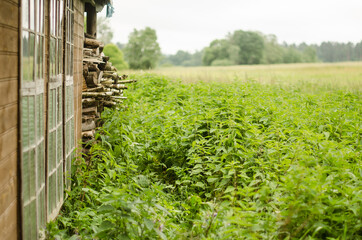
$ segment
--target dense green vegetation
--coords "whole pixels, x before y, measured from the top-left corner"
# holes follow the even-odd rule
[[[90,160],[78,160],[73,170],[73,185],[60,217],[48,226],[50,237],[80,239],[362,239],[362,208],[361,109],[362,99],[358,93],[336,90],[314,89],[313,94],[303,91],[297,83],[290,87],[279,85],[263,85],[250,80],[246,82],[236,80],[230,83],[203,83],[185,84],[155,75],[136,76],[139,80],[128,92],[128,109],[108,110],[102,115],[105,123],[98,137],[98,143],[93,146]]]
[[[115,66],[117,69],[118,70],[128,69],[129,65],[128,67],[127,61],[126,63],[123,56],[123,52],[114,44],[112,44],[110,43],[105,46],[103,51],[105,55],[110,57],[110,62],[112,62],[113,66]]]
[[[165,65],[184,66],[224,66],[248,64],[263,64],[298,63],[327,62],[362,61],[362,41],[355,44],[351,43],[323,42],[320,44],[305,44],[307,43],[295,44],[279,43],[275,35],[267,35],[257,32],[237,30],[229,34],[223,39],[213,40],[209,46],[192,54],[188,52],[179,50],[176,54],[165,56],[161,63]]]

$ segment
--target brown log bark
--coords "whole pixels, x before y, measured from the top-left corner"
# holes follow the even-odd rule
[[[91,139],[89,138],[94,138],[94,130],[89,130],[91,131],[86,131],[82,132],[82,138]]]
[[[118,81],[119,84],[130,83],[136,82],[138,81],[134,79],[132,80],[122,80]]]
[[[83,108],[82,111],[82,115],[97,115],[97,107],[91,107],[87,108]]]
[[[82,132],[83,132],[95,129],[96,127],[95,121],[90,119],[84,122],[82,122]]]
[[[93,48],[98,48],[101,44],[101,42],[95,39],[85,38],[84,41],[84,46],[90,48],[95,49]]]
[[[93,88],[97,87],[98,77],[96,72],[88,72],[88,74],[86,78],[87,87],[89,88]]]
[[[103,92],[105,90],[103,86],[99,86],[94,88],[89,88],[82,92]]]
[[[94,107],[98,105],[98,100],[97,102],[95,98],[84,98],[86,99],[82,99],[82,106],[83,108]]]

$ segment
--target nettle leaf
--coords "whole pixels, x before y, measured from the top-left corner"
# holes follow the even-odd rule
[[[204,183],[200,182],[197,182],[197,183],[193,185],[197,187],[204,188],[205,187]]]
[[[115,226],[115,224],[110,221],[106,220],[107,221],[103,221],[100,225],[98,229],[98,232],[106,231],[114,228]]]
[[[116,209],[111,205],[101,205],[103,206],[99,207],[97,211],[100,213],[106,213],[114,211]]]
[[[219,178],[216,178],[210,177],[206,180],[210,183],[213,183],[219,180]]]
[[[228,186],[224,192],[225,193],[233,192],[235,189],[233,186]]]

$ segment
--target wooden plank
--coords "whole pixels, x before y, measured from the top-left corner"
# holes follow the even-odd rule
[[[11,204],[13,201],[17,199],[17,178],[11,178],[0,190],[0,215],[2,215]]]
[[[11,204],[4,213],[0,215],[0,233],[1,239],[12,240],[17,240],[18,238],[17,225],[17,201],[13,201]]]
[[[4,185],[8,183],[9,182],[11,178],[16,177],[17,171],[17,153],[15,152],[14,151],[11,155],[1,160],[0,161],[0,189],[4,187]]]
[[[17,129],[15,128],[13,128],[4,133],[0,135],[0,161],[12,153],[17,151]]]
[[[0,135],[9,129],[17,126],[18,116],[18,105],[16,104],[13,104],[0,108]]]
[[[17,102],[18,98],[18,88],[17,90],[18,83],[16,79],[13,80],[0,82],[0,106],[8,105],[8,104]]]
[[[13,29],[9,29],[2,26],[0,26],[0,34],[1,38],[0,45],[0,51],[11,52],[17,53],[18,51],[18,31],[17,31]]]
[[[16,4],[13,4],[7,1],[1,1],[0,14],[0,24],[2,24],[16,28],[18,28],[18,6],[17,8]]]
[[[16,78],[16,84],[17,86],[18,68],[18,56],[8,55],[4,55],[0,54],[0,64],[1,68],[0,75],[0,79]]]

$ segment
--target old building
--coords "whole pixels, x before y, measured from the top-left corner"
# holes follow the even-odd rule
[[[87,13],[88,34],[96,36],[96,12],[106,5],[110,6],[110,0],[0,0],[0,161],[0,239],[37,239],[41,237],[41,229],[45,227],[46,222],[56,217],[65,198],[65,189],[70,187],[69,177],[71,161],[75,158],[81,134],[82,51],[83,47],[85,9]]]

